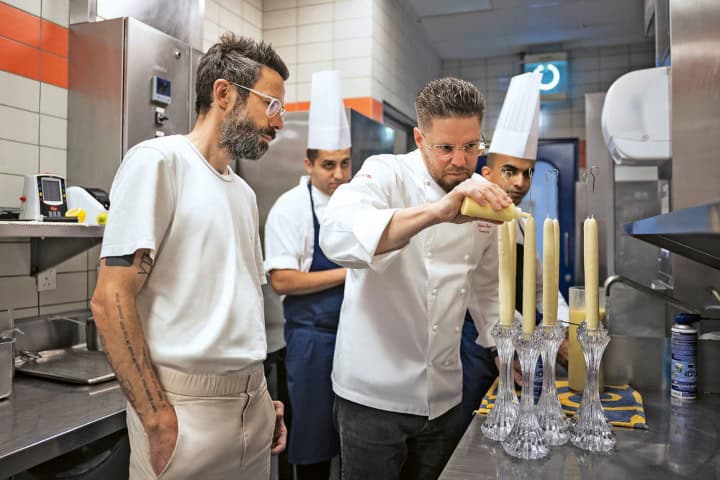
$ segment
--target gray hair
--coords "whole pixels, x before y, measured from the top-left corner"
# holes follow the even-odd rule
[[[226,32],[221,37],[219,41],[210,47],[200,61],[197,72],[196,93],[196,102],[195,107],[198,114],[206,113],[210,108],[212,101],[212,91],[214,82],[218,79],[224,79],[248,87],[253,87],[259,78],[262,67],[267,67],[275,71],[286,81],[289,76],[289,71],[286,65],[270,44],[263,42],[258,42],[248,37],[237,36],[231,32]],[[238,89],[238,95],[243,104],[249,94],[248,90]]]
[[[475,85],[467,81],[452,77],[447,77],[431,81],[420,90],[416,97],[415,105],[418,123],[421,128],[429,128],[434,118],[469,117],[476,116],[481,124],[485,107],[484,97]]]

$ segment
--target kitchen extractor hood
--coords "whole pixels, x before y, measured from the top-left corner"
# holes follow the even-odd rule
[[[637,238],[716,269],[720,269],[720,200],[711,203],[687,208],[669,213],[635,221],[624,225],[625,233]]]

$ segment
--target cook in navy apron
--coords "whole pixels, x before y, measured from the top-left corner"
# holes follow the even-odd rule
[[[344,294],[344,284],[315,293],[302,295],[287,295],[283,302],[285,321],[285,337],[287,348],[286,361],[288,385],[292,414],[289,437],[288,459],[291,464],[304,465],[324,462],[339,454],[340,449],[339,438],[334,426],[332,413],[334,398],[331,381],[331,372],[340,310]],[[310,181],[308,185],[313,218],[314,234],[313,257],[309,272],[342,268],[327,258],[319,247],[319,223],[315,212]]]

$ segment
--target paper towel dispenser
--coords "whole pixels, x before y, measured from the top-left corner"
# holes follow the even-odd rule
[[[618,78],[609,88],[604,102],[601,120],[603,135],[612,157],[617,164],[630,165],[659,164],[671,159],[670,102],[670,67],[658,67],[630,72]]]

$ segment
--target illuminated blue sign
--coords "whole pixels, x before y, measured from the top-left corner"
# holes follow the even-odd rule
[[[559,55],[529,55],[525,57],[524,72],[537,72],[543,75],[541,86],[541,100],[561,100],[567,98],[568,82],[568,67],[566,58],[564,54]]]

